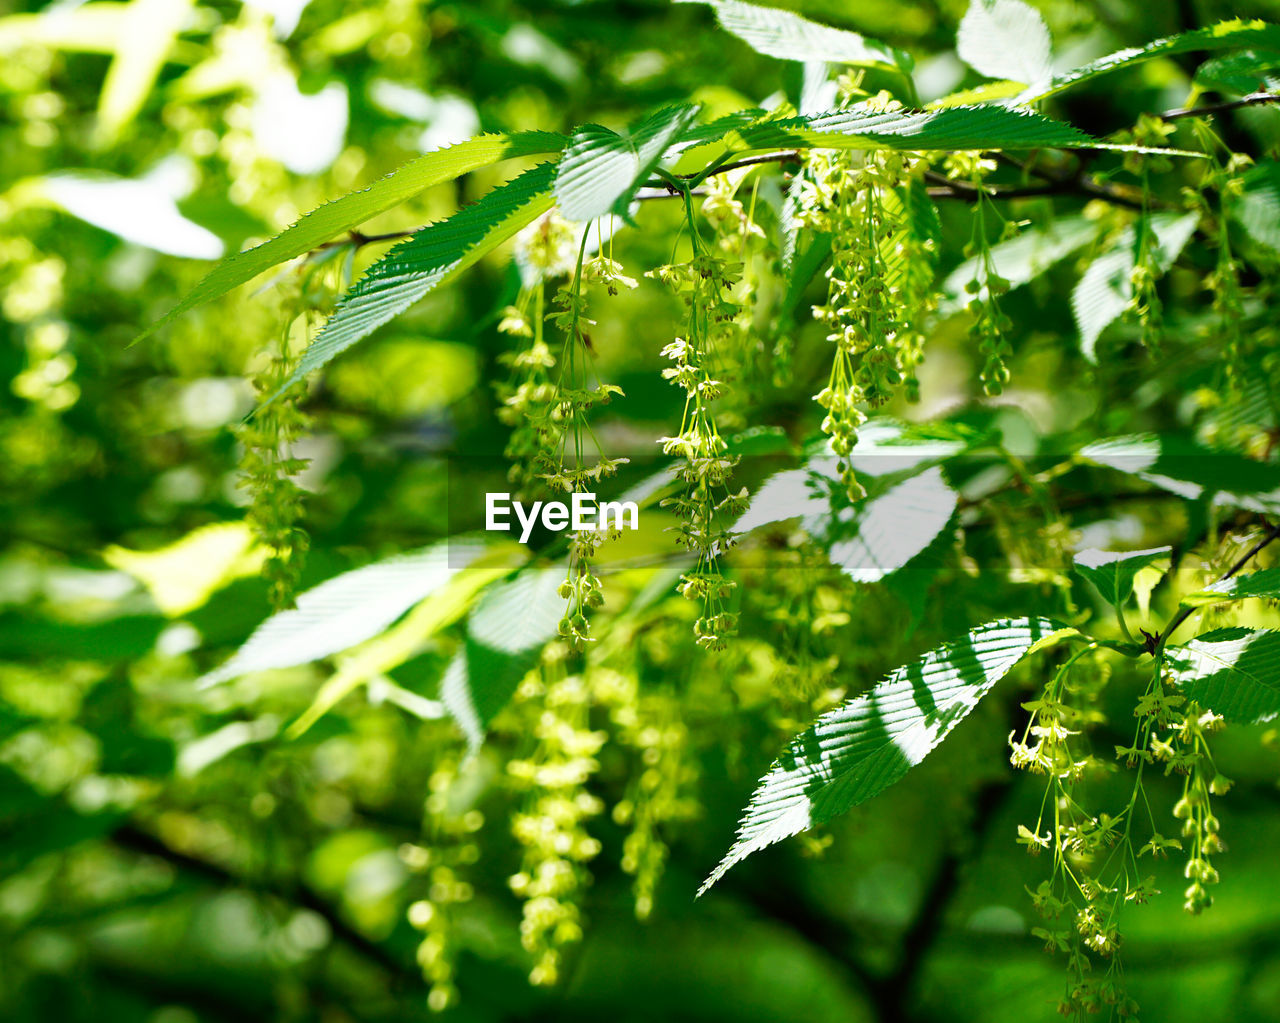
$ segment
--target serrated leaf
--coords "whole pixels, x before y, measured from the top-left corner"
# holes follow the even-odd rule
[[[142,340],[177,317],[224,294],[277,265],[305,253],[433,187],[480,168],[511,158],[559,153],[568,139],[553,133],[527,132],[511,135],[491,134],[420,156],[367,187],[319,207],[269,241],[223,260],[162,318],[145,329],[136,340]]]
[[[1231,215],[1254,241],[1269,248],[1275,252],[1280,252],[1280,162],[1269,160],[1260,162],[1242,175],[1243,191],[1235,202],[1228,205]]]
[[[1029,89],[1017,98],[1019,104],[1030,104],[1119,69],[1132,66],[1154,58],[1184,53],[1253,47],[1280,49],[1280,27],[1258,19],[1251,20],[1235,19],[1211,26],[1160,39],[1141,47],[1122,49],[1054,78],[1046,85]]]
[[[1001,242],[989,248],[989,256],[997,274],[1009,282],[1011,289],[1024,285],[1039,276],[1096,237],[1098,230],[1097,222],[1081,216],[1064,216],[1052,220],[1042,228],[1029,230],[1007,241]],[[942,312],[957,312],[971,299],[964,288],[976,278],[981,280],[984,256],[980,255],[964,261],[947,276],[942,287],[945,298],[940,304]],[[982,298],[986,290],[984,285],[977,297]]]
[[[1193,78],[1194,84],[1202,90],[1212,89],[1223,93],[1245,95],[1260,91],[1274,91],[1280,87],[1280,51],[1250,49],[1213,58],[1203,63],[1197,70]]]
[[[1207,633],[1166,652],[1173,679],[1189,699],[1233,722],[1251,724],[1269,721],[1280,715],[1280,631],[1231,628]]]
[[[1250,598],[1280,599],[1280,568],[1271,568],[1218,581],[1200,590],[1186,594],[1181,598],[1180,603],[1182,607],[1203,607],[1219,603]]]
[[[972,68],[988,78],[1018,82],[1031,86],[1047,83],[1051,76],[1051,37],[1040,13],[1019,0],[973,0],[960,24],[957,40],[957,51],[960,58]]]
[[[561,159],[555,179],[555,197],[564,216],[577,222],[589,222],[610,213],[625,215],[634,193],[672,147],[681,140],[693,123],[698,109],[690,104],[665,108],[649,115],[621,134],[591,123],[578,129]],[[700,134],[698,144],[712,141]]]
[[[1104,144],[1072,126],[1026,110],[997,106],[962,106],[924,111],[879,111],[860,104],[846,110],[807,116],[761,121],[728,133],[725,139],[732,149],[822,148],[859,150],[885,148],[915,151],[943,151],[995,149],[1013,150],[1043,148],[1105,148]]]
[[[712,7],[721,27],[744,42],[758,53],[778,59],[808,62],[821,62],[861,67],[874,67],[897,71],[911,69],[910,58],[892,47],[854,32],[835,28],[811,21],[793,12],[731,0],[674,0],[679,3],[702,3]]]
[[[1246,458],[1235,453],[1214,451],[1177,436],[1134,435],[1107,439],[1084,446],[1079,453],[1082,460],[1128,473],[1188,500],[1197,500],[1210,495],[1217,495],[1217,502],[1264,513],[1280,511],[1280,467]]]
[[[440,689],[442,702],[475,750],[482,744],[489,723],[509,701],[521,679],[538,663],[542,648],[557,635],[557,627],[566,607],[557,590],[566,577],[563,566],[529,571],[504,584],[492,587],[476,606],[468,621],[466,640],[446,670]]]
[[[834,524],[831,533],[833,540],[828,551],[831,562],[857,582],[876,582],[903,568],[929,546],[950,521],[957,505],[958,496],[943,477],[940,468],[933,467],[892,487],[882,495],[853,507],[848,521]]]
[[[1128,307],[1133,295],[1132,275],[1135,265],[1136,227],[1130,226],[1121,233],[1112,247],[1092,261],[1072,293],[1072,309],[1079,333],[1082,353],[1090,362],[1096,362],[1096,343],[1103,330],[1122,315]],[[1158,273],[1167,272],[1193,234],[1198,222],[1198,214],[1155,213],[1149,216],[1150,229],[1159,248],[1155,260]]]
[[[1081,551],[1075,555],[1073,567],[1078,574],[1093,584],[1112,607],[1120,608],[1133,593],[1135,578],[1141,570],[1171,556],[1172,547],[1164,547],[1128,552],[1110,552],[1093,549]]]
[[[235,655],[220,667],[200,678],[199,685],[210,686],[250,672],[302,665],[356,646],[383,631],[414,605],[447,583],[457,571],[486,554],[504,554],[513,568],[528,556],[522,545],[463,539],[445,541],[415,552],[405,553],[337,576],[299,595],[296,608],[275,613],[260,625]]]
[[[990,622],[900,668],[866,694],[850,699],[794,738],[757,787],[745,811],[734,845],[699,890],[701,895],[733,865],[761,849],[831,819],[878,794],[923,760],[1009,671],[1038,644],[1055,638],[1061,626],[1040,617]]]
[[[551,187],[556,165],[543,164],[529,170],[444,221],[426,227],[393,248],[369,268],[363,277],[344,295],[326,323],[310,343],[282,391],[342,353],[421,299],[425,294],[458,275],[552,207]]]

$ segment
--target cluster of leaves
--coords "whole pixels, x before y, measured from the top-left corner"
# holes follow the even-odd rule
[[[905,777],[1032,661],[1048,680],[1030,700],[1013,700],[1009,760],[1046,780],[1039,818],[1018,824],[1018,842],[1052,862],[1031,892],[1038,937],[1069,964],[1064,1014],[1136,1013],[1120,969],[1121,910],[1156,893],[1141,855],[1184,854],[1188,911],[1208,907],[1224,842],[1214,800],[1230,787],[1210,748],[1223,724],[1258,725],[1280,716],[1280,643],[1268,602],[1280,599],[1276,568],[1249,570],[1280,535],[1265,519],[1280,512],[1280,470],[1275,463],[1278,375],[1269,275],[1279,261],[1277,162],[1211,126],[1199,100],[1211,93],[1225,110],[1268,103],[1280,27],[1243,19],[1185,32],[1057,73],[1046,22],[1021,0],[974,0],[959,27],[956,54],[981,80],[926,100],[912,58],[900,48],[774,9],[731,0],[697,0],[756,53],[803,65],[802,94],[763,105],[675,102],[623,126],[492,133],[428,152],[214,267],[143,338],[294,259],[304,275],[375,244],[369,221],[420,202],[431,190],[515,160],[519,171],[449,217],[406,232],[344,292],[294,360],[288,339],[259,382],[263,403],[243,433],[257,536],[196,533],[164,551],[111,553],[175,619],[199,608],[217,588],[267,566],[276,605],[286,604],[299,575],[298,402],[323,368],[334,378],[385,327],[516,248],[519,279],[499,303],[514,381],[498,391],[512,483],[578,492],[626,469],[616,408],[635,403],[599,374],[592,321],[627,320],[620,291],[648,274],[671,286],[679,304],[651,347],[679,392],[675,416],[648,438],[665,459],[627,492],[676,535],[645,551],[665,564],[605,573],[611,538],[576,533],[533,546],[463,533],[332,576],[261,622],[231,658],[198,680],[209,694],[301,679],[304,702],[285,735],[315,735],[352,693],[394,708],[428,732],[435,763],[422,793],[422,833],[396,854],[422,890],[407,910],[434,1011],[455,1004],[479,855],[491,799],[514,840],[507,886],[521,903],[520,939],[534,984],[555,984],[578,940],[603,820],[624,829],[619,863],[633,877],[636,915],[649,917],[674,829],[697,816],[702,761],[789,739],[747,803],[736,840],[702,887],[768,846],[827,825]],[[1059,96],[1153,60],[1206,53],[1184,106],[1099,138],[1049,114]],[[1069,263],[1075,336],[1053,347],[1047,375],[1092,374],[1061,401],[1088,393],[1095,414],[1019,418],[1008,406],[966,398],[1024,395],[1041,328],[1031,296]],[[1137,533],[1168,539],[1170,507],[1187,522],[1178,550],[1082,551],[1078,529],[1092,527],[1110,548],[1128,546],[1103,494],[1122,479],[1142,504]],[[98,121],[108,140],[140,109],[137,69],[104,85]],[[190,594],[173,594],[174,565],[217,540],[219,569]],[[69,399],[56,368],[27,376],[47,416]],[[227,751],[276,735],[274,713],[225,735]],[[1157,772],[1181,778],[1181,794],[1163,810],[1148,789]],[[28,358],[54,364],[61,346],[33,327]],[[23,746],[12,746],[20,787],[40,784]],[[933,414],[884,414],[897,398],[926,401]],[[1108,755],[1103,741],[1132,712],[1137,725]],[[52,201],[75,213],[74,190],[44,182]],[[965,369],[930,373],[939,351]],[[883,626],[852,638],[853,614]],[[914,655],[876,684],[886,658]],[[759,469],[756,455],[788,460],[783,470]],[[753,714],[770,725],[763,741],[750,733]],[[182,833],[162,814],[151,832]],[[586,284],[610,292],[588,304]]]

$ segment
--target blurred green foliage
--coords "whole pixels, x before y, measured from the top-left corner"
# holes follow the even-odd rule
[[[574,727],[608,731],[583,828],[601,848],[578,894],[586,938],[566,951],[558,987],[532,988],[509,877],[523,868],[508,822],[531,798],[506,776],[510,759],[535,758],[536,699],[520,699],[476,758],[450,720],[424,716],[461,634],[446,630],[293,739],[284,735],[331,673],[312,664],[201,690],[194,683],[269,614],[268,585],[247,527],[237,434],[270,346],[297,311],[296,271],[201,308],[139,346],[129,342],[199,280],[207,260],[268,237],[319,204],[367,184],[421,152],[486,131],[569,130],[585,121],[620,126],[664,102],[695,100],[714,116],[801,91],[800,66],[766,59],[717,29],[705,7],[649,2],[95,0],[38,7],[20,2],[0,17],[0,427],[0,1018],[18,1021],[400,1021],[431,1017],[414,904],[448,904],[459,1020],[1019,1020],[1052,1019],[1064,977],[1040,947],[1026,895],[1043,873],[1012,837],[1039,805],[1043,786],[1007,769],[1009,724],[1040,680],[1024,667],[903,783],[809,838],[749,861],[697,904],[691,894],[723,852],[743,801],[784,740],[827,706],[937,642],[990,617],[1057,605],[1056,581],[1036,574],[1051,547],[1030,499],[1013,492],[973,529],[968,552],[935,551],[946,586],[864,587],[790,549],[794,570],[749,549],[738,568],[749,592],[740,642],[714,660],[689,651],[689,611],[678,599],[616,631],[638,691],[582,711]],[[424,301],[313,382],[307,401],[304,586],[447,535],[454,454],[502,450],[492,382],[506,377],[496,325],[520,286],[504,250]],[[1134,912],[1127,923],[1126,978],[1151,1021],[1270,1021],[1280,1016],[1280,765],[1275,732],[1258,725],[1221,735],[1217,763],[1238,785],[1219,810],[1230,847],[1213,910],[1187,918],[1175,896]],[[962,324],[942,322],[921,374],[922,409],[1034,450],[1079,430],[1096,436],[1189,425],[1188,398],[1211,374],[1193,355],[1153,364],[1125,348],[1097,375],[1077,354],[1070,301],[1074,257],[1006,299],[1021,329],[1009,401],[982,402]],[[678,303],[648,281],[601,308],[593,335],[602,374],[628,394],[605,426],[619,446],[639,446],[680,420],[680,397],[658,377]],[[1275,0],[1045,0],[1034,4],[1074,62],[1229,16],[1280,18]],[[965,0],[810,0],[781,5],[910,50],[926,99],[976,81],[952,52]],[[1115,479],[1090,474],[1068,498],[1087,508],[1071,525],[1136,546],[1196,539],[1190,570],[1221,566],[1216,532],[1202,544],[1198,507],[1114,491]],[[1157,60],[1064,99],[1055,112],[1099,136],[1185,102],[1195,59]],[[794,330],[793,383],[758,396],[736,426],[780,425],[799,437],[816,422],[810,398],[825,373],[824,329],[801,314]],[[361,227],[369,235],[442,219],[514,173],[509,165],[438,187]],[[678,204],[652,203],[618,247],[630,273],[666,262],[680,222]],[[680,765],[650,846],[632,849],[626,805],[647,768]],[[1223,122],[1234,149],[1275,155],[1280,110],[1257,107]],[[643,923],[623,860],[660,847],[669,858]],[[1200,267],[1181,268],[1168,284],[1188,332],[1197,326]],[[654,572],[638,568],[609,576],[611,610],[646,592]],[[1118,742],[1127,732],[1136,682],[1103,698]],[[967,570],[970,556],[1025,570],[997,583]],[[1032,198],[1016,214],[1040,226],[1065,209]],[[956,256],[969,228],[965,210],[943,210]],[[1157,887],[1181,891],[1181,863],[1156,863]],[[634,705],[659,723],[649,735],[616,708]],[[1154,777],[1151,800],[1173,803],[1176,782]],[[483,491],[493,467],[478,463],[464,486]]]

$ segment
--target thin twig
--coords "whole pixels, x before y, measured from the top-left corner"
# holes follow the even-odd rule
[[[1222,582],[1232,578],[1244,569],[1249,561],[1274,541],[1280,538],[1280,523],[1273,527],[1226,571],[1217,581]],[[1149,646],[1152,653],[1160,651],[1172,635],[1190,616],[1198,608],[1188,607],[1178,612],[1162,632],[1149,640]]]
[[[1185,108],[1168,111],[1158,115],[1161,120],[1170,121],[1190,117],[1201,117],[1246,107],[1280,103],[1280,94],[1259,91],[1237,100],[1202,106]]]

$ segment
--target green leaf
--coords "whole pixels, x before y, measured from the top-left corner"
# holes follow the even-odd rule
[[[1133,593],[1135,578],[1142,569],[1170,556],[1173,548],[1166,546],[1157,548],[1131,552],[1110,552],[1093,549],[1078,552],[1074,559],[1074,570],[1081,576],[1093,584],[1112,607],[1120,608]]]
[[[440,688],[441,701],[462,730],[472,750],[481,746],[489,723],[510,700],[523,676],[537,664],[543,647],[557,635],[557,627],[566,605],[558,590],[566,577],[563,566],[526,571],[507,583],[490,588],[468,619],[466,642],[447,668]]]
[[[194,6],[193,0],[131,0],[125,12],[116,44],[115,55],[107,71],[99,98],[97,130],[101,141],[108,146],[116,141],[122,128],[132,121],[146,100],[166,59]]]
[[[1036,646],[1055,639],[1061,627],[1045,618],[1025,618],[990,622],[900,668],[867,693],[849,700],[794,738],[756,788],[740,824],[736,842],[700,889],[701,895],[733,865],[761,849],[838,816],[882,791],[920,763],[1009,671]]]
[[[1104,144],[1072,126],[1026,110],[995,106],[962,106],[924,111],[878,111],[859,104],[846,110],[815,115],[761,121],[728,133],[726,139],[735,150],[795,148],[931,150],[935,151],[1054,148],[1107,148]]]
[[[851,520],[834,524],[831,533],[833,541],[828,549],[829,559],[851,578],[860,582],[876,582],[903,568],[928,547],[950,521],[956,509],[958,496],[945,480],[939,468],[933,467],[894,486],[882,495],[855,506]]]
[[[1188,500],[1198,500],[1209,495],[1218,495],[1217,502],[1262,513],[1280,512],[1280,467],[1246,458],[1234,453],[1216,451],[1175,436],[1135,435],[1107,439],[1085,446],[1079,453],[1080,459],[1127,473]]]
[[[447,583],[457,571],[486,554],[503,554],[513,568],[528,556],[523,546],[507,542],[496,544],[480,540],[448,540],[419,551],[403,554],[339,575],[299,595],[295,609],[281,611],[264,621],[230,660],[198,681],[201,686],[213,685],[250,672],[302,665],[350,648],[382,632],[410,608]]]
[[[1131,225],[1121,233],[1112,247],[1093,260],[1072,293],[1072,308],[1079,332],[1082,352],[1089,361],[1096,362],[1096,343],[1103,330],[1125,312],[1133,296],[1132,275],[1134,267],[1137,236]],[[1198,222],[1198,214],[1155,213],[1149,217],[1149,224],[1159,248],[1155,261],[1160,274],[1167,272],[1193,234]]]
[[[1026,231],[1016,237],[991,247],[989,254],[997,274],[1009,282],[1011,288],[1016,288],[1033,280],[1095,238],[1098,231],[1097,222],[1081,216],[1065,216],[1050,220],[1044,227]],[[985,256],[978,255],[963,262],[948,275],[941,288],[946,298],[939,304],[942,312],[956,312],[963,309],[972,296],[966,294],[965,287],[976,278],[980,280]],[[984,285],[977,297],[982,299],[986,290]]]
[[[418,157],[369,186],[317,208],[280,234],[253,249],[226,258],[204,277],[173,309],[139,335],[138,342],[177,317],[224,294],[278,264],[308,252],[326,242],[403,203],[431,187],[455,179],[474,170],[507,159],[560,152],[568,141],[561,135],[542,132],[528,132],[511,135],[486,135]]]
[[[1223,93],[1245,95],[1260,91],[1274,91],[1280,87],[1280,52],[1273,50],[1244,50],[1210,59],[1198,68],[1193,79],[1195,85],[1202,90],[1213,90]]]
[[[1040,13],[1019,0],[973,0],[960,24],[957,40],[957,51],[960,58],[981,74],[989,78],[1018,82],[1031,86],[1047,83],[1051,76],[1051,37]]]
[[[336,672],[323,684],[310,706],[290,727],[287,734],[290,739],[299,737],[347,695],[360,686],[376,679],[407,661],[417,653],[425,641],[463,616],[482,589],[512,572],[511,552],[500,547],[476,558],[454,572],[445,584],[412,609],[399,623],[340,658]]]
[[[1224,602],[1249,598],[1259,598],[1280,599],[1280,568],[1271,568],[1218,581],[1200,590],[1186,594],[1181,598],[1180,603],[1182,607],[1202,607]]]
[[[899,50],[851,31],[838,29],[811,21],[793,12],[731,0],[674,0],[679,3],[703,3],[713,7],[720,26],[762,55],[785,60],[822,62],[860,67],[871,67],[899,71],[909,71],[912,65],[911,58]]]
[[[1142,47],[1122,49],[1052,79],[1047,85],[1031,88],[1018,97],[1019,104],[1033,103],[1114,71],[1156,58],[1184,53],[1253,47],[1280,49],[1280,27],[1261,20],[1235,19],[1204,28],[1160,39]]]
[[[425,227],[381,257],[342,298],[331,316],[310,343],[282,391],[311,372],[318,369],[408,308],[431,290],[455,277],[552,207],[551,185],[556,165],[543,164],[529,170],[444,221]]]
[[[1235,202],[1229,205],[1230,214],[1254,241],[1276,252],[1280,252],[1280,162],[1269,160],[1260,162],[1243,174],[1243,191]]]
[[[1166,656],[1176,683],[1189,699],[1233,722],[1248,724],[1270,721],[1280,714],[1280,631],[1230,628],[1204,634],[1179,647],[1166,650]]]
[[[621,134],[595,124],[585,125],[575,133],[560,162],[555,179],[555,197],[564,216],[577,222],[589,222],[610,213],[625,216],[635,191],[648,177],[673,145],[681,141],[696,117],[697,108],[688,104],[666,108],[649,115]],[[699,144],[710,141],[700,136]]]

